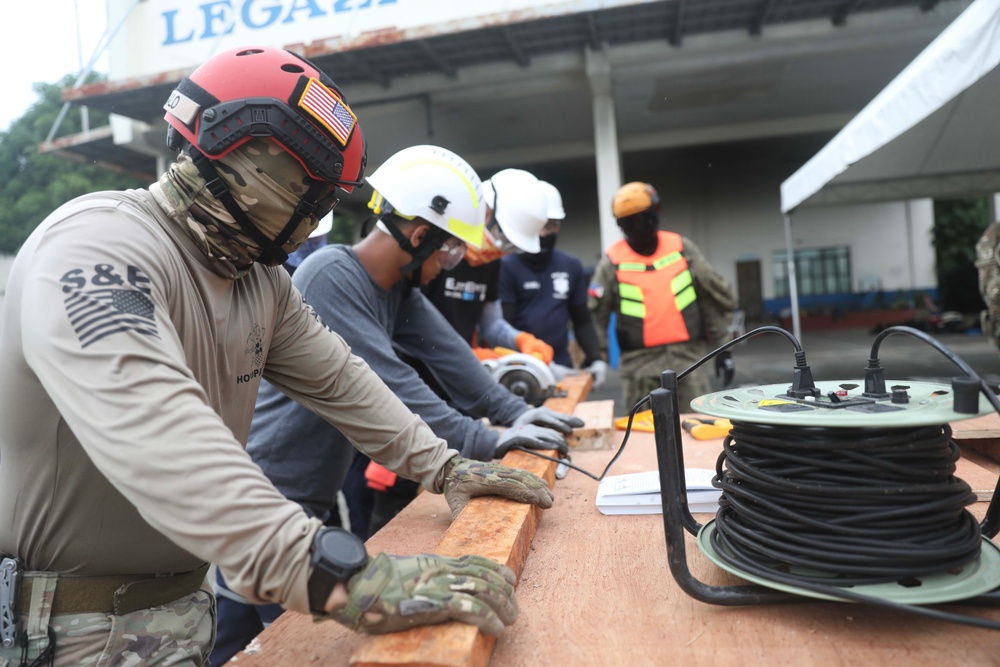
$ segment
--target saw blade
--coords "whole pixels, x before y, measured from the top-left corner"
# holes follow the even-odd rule
[[[549,391],[543,388],[538,379],[529,371],[517,369],[512,369],[503,374],[499,381],[510,391],[534,406],[540,406],[549,396]]]

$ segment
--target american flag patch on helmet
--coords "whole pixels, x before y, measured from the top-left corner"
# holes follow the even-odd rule
[[[345,147],[356,124],[356,117],[348,106],[335,94],[315,79],[310,79],[297,105],[324,126],[336,139],[341,147]]]

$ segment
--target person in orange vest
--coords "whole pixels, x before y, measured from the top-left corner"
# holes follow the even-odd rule
[[[729,282],[716,272],[691,240],[676,233],[659,229],[660,196],[649,183],[631,182],[621,187],[613,198],[612,209],[625,238],[610,246],[596,267],[588,293],[588,305],[595,318],[603,349],[607,350],[607,334],[611,316],[615,315],[615,332],[621,352],[619,368],[625,409],[629,410],[660,384],[660,373],[665,370],[683,371],[716,347],[730,340],[729,327],[736,304]],[[710,391],[708,376],[699,369],[678,382],[679,410],[688,412],[691,400]],[[734,363],[728,351],[716,357],[716,373],[727,386],[733,379]]]

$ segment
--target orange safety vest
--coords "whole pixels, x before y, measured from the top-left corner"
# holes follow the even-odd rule
[[[693,332],[700,331],[700,318],[695,304],[696,295],[691,274],[684,256],[681,235],[672,232],[658,231],[658,247],[651,256],[638,255],[623,239],[608,249],[608,256],[615,268],[618,282],[619,308],[616,330],[620,347],[624,351],[690,341]]]

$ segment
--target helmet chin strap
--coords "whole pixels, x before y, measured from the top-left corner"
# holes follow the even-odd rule
[[[283,248],[301,221],[315,212],[317,208],[317,202],[329,185],[323,181],[313,180],[306,192],[300,200],[289,220],[281,231],[273,240],[268,238],[249,218],[245,212],[239,205],[220,176],[213,162],[189,143],[184,149],[206,182],[206,187],[211,195],[220,201],[242,230],[254,240],[262,250],[256,261],[268,265],[277,265],[287,260],[288,255]]]
[[[387,230],[397,242],[402,250],[411,256],[411,261],[399,269],[403,275],[409,277],[412,286],[419,286],[420,280],[419,270],[422,265],[444,242],[448,236],[448,233],[431,224],[419,246],[414,246],[408,237],[402,233],[392,221],[381,218],[382,227]]]

